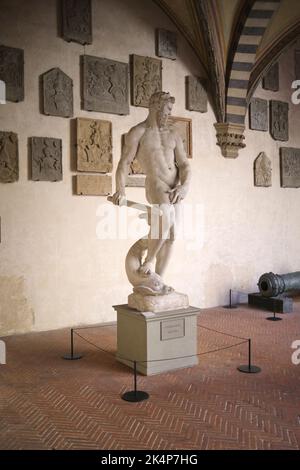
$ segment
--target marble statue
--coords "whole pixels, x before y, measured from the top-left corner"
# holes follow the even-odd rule
[[[187,298],[184,294],[175,293],[173,288],[165,284],[162,278],[171,255],[177,224],[179,219],[180,203],[186,197],[189,187],[191,176],[190,166],[181,137],[176,129],[168,123],[168,118],[171,113],[175,98],[168,93],[162,92],[156,92],[151,96],[149,104],[149,113],[146,120],[136,125],[126,134],[125,141],[116,174],[116,191],[110,199],[116,205],[126,205],[125,187],[131,163],[135,157],[141,166],[145,175],[145,187],[146,197],[151,206],[146,206],[150,229],[148,235],[136,242],[130,249],[126,258],[126,271],[129,280],[134,287],[133,291],[140,296],[171,296],[181,295]],[[186,306],[186,302],[178,307]]]

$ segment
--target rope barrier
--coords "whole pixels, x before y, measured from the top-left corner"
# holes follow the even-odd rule
[[[117,326],[116,322],[115,324],[104,324],[96,325],[98,324],[87,326],[73,328],[74,332],[76,330],[80,330],[96,328],[102,328],[113,327],[117,327]]]
[[[198,327],[201,327],[210,331],[217,332],[215,333],[221,334],[238,339],[247,340],[249,339],[247,338],[241,337],[234,335],[218,331],[208,327],[206,327],[202,325],[197,324]]]
[[[110,351],[105,350],[102,348],[93,343],[82,336],[74,330],[74,333],[79,337],[85,341],[99,350],[113,357],[115,357],[114,354],[109,352]]]
[[[140,361],[142,360],[134,360],[124,357],[118,356],[119,358],[133,363],[135,362],[138,364],[144,364],[156,362],[162,362],[189,358],[206,355],[207,354],[229,349],[233,347],[238,346],[247,342],[248,342],[248,339],[235,336],[214,330],[209,328],[203,327],[204,328],[221,334],[240,339],[244,341],[228,346],[195,354],[191,355],[180,356],[169,358],[160,359],[146,360]],[[92,342],[82,336],[74,330],[74,333],[83,340],[97,349],[107,354],[112,357],[115,357],[115,355],[104,349]],[[201,324],[197,326],[202,326]]]
[[[239,366],[238,371],[246,373],[255,373],[260,372],[260,368],[251,364],[251,339],[248,339],[227,333],[222,332],[199,324],[197,324],[197,327],[202,328],[215,333],[242,340],[241,342],[220,348],[191,355],[182,356],[170,358],[139,361],[119,356],[118,359],[124,360],[133,364],[134,382],[134,389],[121,395],[123,400],[131,402],[140,402],[149,398],[149,394],[143,391],[137,390],[137,364],[145,364],[157,362],[163,362],[195,357],[217,352],[239,346],[248,342],[248,364]],[[71,350],[70,354],[65,355],[63,359],[72,360],[81,359],[82,355],[74,353],[74,333],[83,340],[92,346],[111,357],[115,357],[116,355],[102,348],[79,334],[76,330],[95,328],[111,326],[116,326],[114,325],[106,325],[98,326],[92,325],[94,326],[85,327],[71,328]]]

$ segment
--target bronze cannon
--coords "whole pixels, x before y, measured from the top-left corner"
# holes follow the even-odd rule
[[[265,297],[276,297],[282,294],[286,294],[288,292],[293,293],[300,292],[300,272],[297,272],[280,275],[271,272],[269,273],[265,273],[259,278],[258,285],[261,295]]]

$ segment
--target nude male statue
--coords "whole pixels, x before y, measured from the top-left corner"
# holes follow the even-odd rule
[[[149,293],[153,295],[170,293],[174,290],[162,283],[161,277],[164,272],[169,260],[175,235],[176,221],[178,222],[179,204],[184,198],[188,191],[191,175],[190,167],[183,144],[182,140],[175,128],[171,127],[168,122],[175,99],[169,93],[157,92],[151,96],[149,106],[149,114],[146,120],[131,128],[126,136],[123,150],[116,174],[116,191],[112,198],[112,202],[118,206],[125,198],[125,184],[129,171],[129,167],[134,158],[137,158],[146,176],[145,182],[146,198],[151,205],[156,205],[162,213],[157,237],[151,236],[151,221],[149,234],[147,240],[140,239],[132,248],[127,261],[128,267],[127,272],[129,279],[136,287],[136,291],[145,294]],[[133,260],[133,255],[138,253],[138,249],[146,254],[144,261],[139,264]],[[141,276],[145,278],[150,277],[154,283],[149,280],[147,288],[147,279],[140,283]],[[136,273],[131,272],[133,266]],[[146,289],[141,288],[141,284],[143,284]]]

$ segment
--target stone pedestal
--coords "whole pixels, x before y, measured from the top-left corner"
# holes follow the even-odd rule
[[[137,371],[145,375],[152,375],[176,369],[193,366],[198,364],[197,349],[197,315],[200,311],[200,308],[190,307],[160,312],[140,312],[125,304],[114,306],[114,308],[117,312],[117,360],[133,369],[133,361],[137,361]]]
[[[173,292],[166,295],[147,295],[145,296],[138,293],[133,293],[128,296],[128,307],[141,312],[146,312],[150,311],[155,313],[186,308],[189,307],[189,300],[187,295],[177,292]]]

